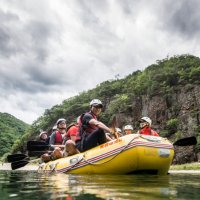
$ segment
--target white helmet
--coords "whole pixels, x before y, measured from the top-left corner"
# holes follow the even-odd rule
[[[124,130],[133,130],[133,129],[132,125],[126,125],[124,128]]]
[[[148,125],[151,126],[152,122],[152,120],[148,117],[143,117],[139,120],[142,121],[143,120],[144,121],[150,124]]]
[[[52,129],[53,131],[57,129],[57,125],[54,125]]]
[[[95,106],[99,105],[103,107],[103,106],[102,102],[98,99],[94,99],[90,102],[90,106]]]
[[[64,121],[65,123],[66,121],[66,119],[62,118],[61,118],[57,120],[56,125],[57,125]]]
[[[78,116],[76,121],[77,123],[78,124],[79,124],[81,116]]]
[[[122,130],[120,128],[116,128],[116,132],[121,133],[122,133]]]
[[[40,138],[43,134],[45,134],[47,135],[47,132],[46,131],[42,131],[39,135]]]

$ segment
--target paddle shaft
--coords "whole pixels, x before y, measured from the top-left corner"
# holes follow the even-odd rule
[[[34,152],[38,156],[37,154],[39,153],[41,154],[42,152],[42,154],[47,152],[47,148],[51,146],[55,147],[64,148],[65,145],[49,145],[42,142],[34,141],[30,141],[30,143],[28,145],[28,149],[30,152],[29,156],[34,155]],[[10,163],[22,160],[27,159],[28,155],[24,154],[11,154],[13,155],[8,155],[7,157],[7,161]]]
[[[34,141],[28,141],[27,144],[27,150],[30,151],[42,151],[46,150],[50,147],[56,147],[63,148],[66,146],[64,145],[51,145],[44,143],[46,142]]]
[[[66,146],[64,145],[50,145],[50,146],[63,148]]]
[[[111,124],[111,128],[113,131],[116,138],[117,139],[118,139],[118,135],[116,131],[116,116],[114,116]]]

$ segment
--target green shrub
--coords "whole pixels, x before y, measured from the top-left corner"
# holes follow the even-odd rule
[[[170,136],[169,131],[167,130],[161,130],[159,134],[161,137],[166,137]]]
[[[171,135],[177,132],[178,123],[178,119],[174,118],[167,121],[167,127],[169,131],[170,136]]]

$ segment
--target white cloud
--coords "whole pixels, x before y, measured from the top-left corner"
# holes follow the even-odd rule
[[[167,0],[161,1],[152,1],[144,0],[140,1],[128,0],[66,0],[18,0],[14,1],[0,0],[0,7],[0,112],[7,112],[26,122],[30,123],[37,119],[45,110],[51,108],[54,104],[59,104],[65,99],[94,87],[101,82],[113,78],[119,73],[121,78],[129,74],[138,69],[143,69],[157,60],[170,56],[188,53],[199,57],[200,51],[200,47],[199,34],[200,30],[199,13],[200,2],[196,0],[191,0],[189,4],[186,0],[176,2]]]

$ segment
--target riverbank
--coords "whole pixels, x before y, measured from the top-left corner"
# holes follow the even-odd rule
[[[172,174],[200,174],[200,170],[169,170],[169,172],[167,173]]]
[[[198,162],[193,162],[195,163],[190,163],[178,165],[172,165],[170,166],[170,170],[200,170],[200,163]]]

